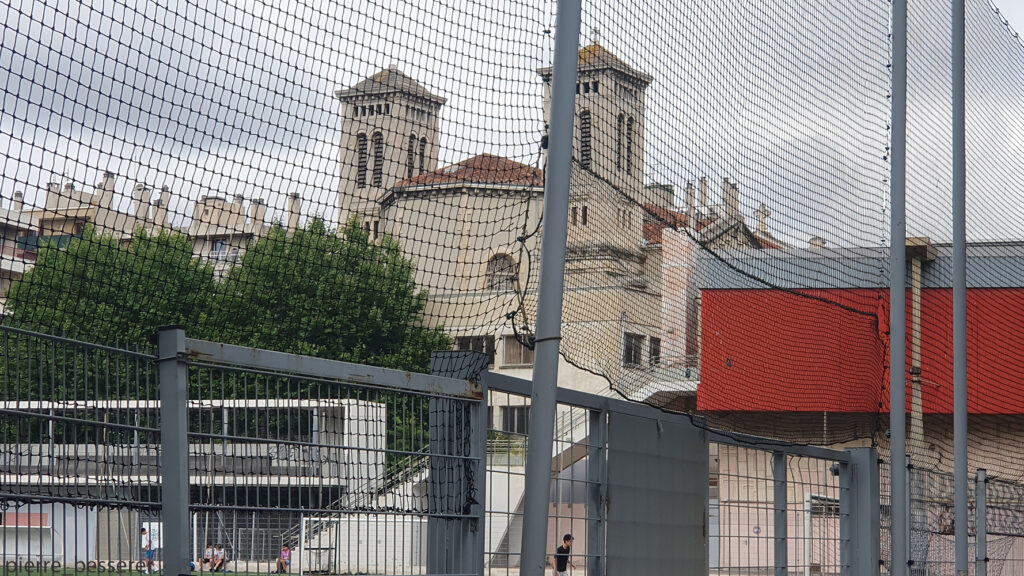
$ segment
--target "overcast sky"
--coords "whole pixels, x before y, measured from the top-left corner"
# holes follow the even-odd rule
[[[441,112],[441,163],[445,164],[486,152],[536,164],[543,123],[542,88],[536,69],[550,63],[554,0],[469,0],[336,2],[309,0],[281,3],[268,0],[170,0],[160,4],[118,0],[67,3],[60,0],[10,0],[0,7],[0,75],[5,76],[0,131],[0,195],[7,201],[15,189],[25,189],[31,202],[49,179],[91,188],[106,168],[119,175],[119,191],[127,193],[136,181],[173,188],[171,211],[187,218],[192,200],[204,194],[238,194],[265,199],[280,213],[288,193],[300,193],[307,213],[334,214],[338,181],[340,106],[332,93],[392,64],[448,100]],[[583,42],[599,37],[602,44],[654,79],[646,93],[646,181],[677,185],[707,175],[717,196],[722,177],[740,183],[744,213],[749,216],[763,201],[772,212],[771,229],[796,243],[818,234],[839,245],[879,245],[888,239],[888,1],[726,0],[699,2],[590,0],[584,3]],[[1024,208],[1018,200],[1024,187],[1024,51],[985,0],[969,0],[970,178],[969,234],[974,238],[1024,238]],[[949,235],[949,91],[948,2],[912,2],[908,230],[946,241]],[[1020,19],[1021,5],[1002,0],[1011,18]]]
[[[1024,4],[1018,0],[993,0],[993,2],[1000,12],[1009,22],[1012,28],[1019,33],[1024,30]]]

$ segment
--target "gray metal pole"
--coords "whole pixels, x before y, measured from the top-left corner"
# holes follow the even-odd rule
[[[587,462],[588,488],[587,513],[588,518],[587,533],[587,573],[596,576],[602,575],[604,571],[606,527],[605,482],[606,474],[605,465],[607,434],[607,412],[593,409],[590,413],[588,458]]]
[[[783,452],[774,452],[773,458],[774,506],[774,554],[775,576],[788,576],[788,524],[787,520],[788,508],[788,499],[787,478],[788,474],[787,461],[787,455]]]
[[[966,211],[965,207],[966,185],[965,94],[965,0],[953,0],[952,13],[952,57],[953,99],[952,138],[953,158],[952,162],[953,296],[954,424],[954,545],[956,574],[965,576],[968,572],[968,531],[967,392],[966,233]]]
[[[545,180],[543,240],[538,292],[535,360],[531,401],[529,438],[526,473],[522,550],[520,576],[543,576],[545,567],[554,425],[557,405],[556,392],[558,371],[570,180],[575,112],[575,89],[577,77],[579,40],[581,17],[581,0],[558,0],[554,58],[551,81],[549,151]]]
[[[189,564],[189,525],[188,521],[189,481],[187,433],[187,365],[179,359],[185,352],[185,330],[179,327],[164,327],[159,330],[158,345],[159,380],[161,395],[160,422],[161,437],[162,513],[162,543],[165,575],[187,575],[191,572]]]
[[[984,469],[978,469],[976,479],[976,576],[987,576],[987,566],[988,562],[987,549],[987,471]]]
[[[906,433],[906,186],[906,96],[907,74],[907,0],[892,0],[892,69],[891,202],[890,261],[890,387],[891,515],[891,575],[902,576],[908,574],[907,553],[908,529],[907,504]]]

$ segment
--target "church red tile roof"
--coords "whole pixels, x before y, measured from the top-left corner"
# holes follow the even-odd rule
[[[458,163],[400,181],[394,188],[404,188],[422,186],[457,184],[479,184],[533,186],[543,186],[543,172],[536,168],[510,159],[489,154],[481,154]]]

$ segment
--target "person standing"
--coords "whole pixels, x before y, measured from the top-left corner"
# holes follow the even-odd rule
[[[574,539],[571,534],[565,534],[563,538],[563,544],[556,549],[555,560],[555,571],[557,576],[567,576],[569,566],[575,570],[576,566],[572,563],[570,555],[572,543]]]
[[[289,572],[291,552],[290,548],[288,544],[284,544],[281,551],[279,559],[277,561],[277,574],[285,574]]]
[[[153,570],[153,560],[155,553],[152,544],[152,539],[146,528],[141,528],[141,544],[143,553],[144,567],[144,573],[149,575]]]

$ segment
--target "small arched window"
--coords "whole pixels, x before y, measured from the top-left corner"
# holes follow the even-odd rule
[[[383,185],[384,146],[382,134],[378,132],[373,134],[372,140],[374,160],[373,167],[372,186],[379,187]]]
[[[511,256],[504,254],[496,254],[489,259],[486,270],[486,285],[488,290],[507,291],[514,290],[516,277],[515,264]]]
[[[616,129],[616,171],[622,171],[623,143],[623,135],[625,120],[625,115],[621,113],[617,116]]]
[[[357,135],[357,152],[358,156],[357,165],[357,187],[364,188],[367,184],[368,156],[368,144],[366,134],[361,133]]]
[[[580,151],[580,162],[583,168],[590,169],[592,157],[592,120],[590,111],[585,110],[580,113],[580,132],[581,136]]]
[[[424,172],[426,168],[426,155],[427,141],[426,137],[421,137],[420,141],[419,156],[419,169],[420,173]]]
[[[407,177],[410,178],[414,176],[416,152],[417,138],[415,134],[409,136],[407,163]]]
[[[633,151],[634,129],[635,122],[632,116],[627,119],[626,138],[625,157],[626,165],[626,171],[628,175],[632,175],[633,171]]]

